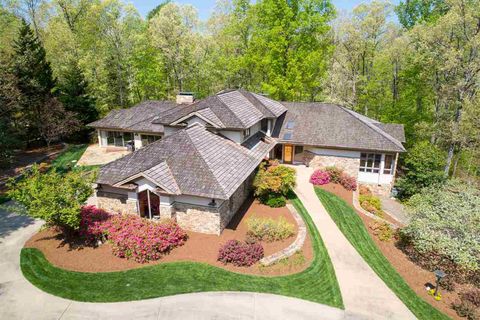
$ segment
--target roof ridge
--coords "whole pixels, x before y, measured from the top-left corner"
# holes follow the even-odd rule
[[[388,140],[393,143],[398,147],[399,147],[403,150],[405,150],[404,146],[396,139],[384,131],[380,128],[376,126],[372,123],[368,122],[352,113],[353,111],[344,107],[340,106],[336,104],[331,104],[334,106],[340,109],[349,114],[356,119],[362,123],[363,123],[369,127],[369,128],[378,133]]]
[[[210,97],[214,98],[220,102],[223,106],[222,110],[223,109],[224,110],[234,117],[236,120],[237,121],[244,126],[245,126],[241,119],[231,110],[230,109],[227,104],[222,101],[219,97],[219,94],[216,94]],[[232,90],[224,93],[229,93],[234,91],[236,90]],[[214,111],[210,108],[214,114],[218,117]],[[223,92],[222,94],[224,94]]]
[[[268,117],[275,117],[275,116],[271,110],[259,99],[255,96],[255,94],[251,92],[244,89],[238,89],[237,91],[241,94],[259,111],[263,114],[265,113],[263,111],[258,109],[257,106],[249,99],[251,98],[253,99],[262,106],[264,110],[266,110],[269,114],[270,116]]]
[[[190,136],[187,131],[188,128],[187,128],[183,130],[190,141],[193,147],[195,152],[198,156],[198,157],[205,165],[205,166],[211,175],[214,179],[216,183],[220,188],[223,194],[222,195],[223,197],[227,197],[226,195],[226,191],[217,178],[209,166],[199,150],[198,149],[196,144]],[[196,123],[195,124],[189,127],[190,128],[199,127],[199,129],[202,129],[200,124]]]

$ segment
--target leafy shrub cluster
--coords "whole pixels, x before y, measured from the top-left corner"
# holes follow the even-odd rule
[[[460,301],[453,303],[452,307],[457,313],[460,317],[465,317],[469,320],[476,320],[480,319],[480,289],[472,289],[465,292],[460,293]]]
[[[361,207],[367,211],[380,217],[381,217],[385,216],[381,208],[381,202],[380,198],[377,197],[370,193],[371,194],[364,194],[360,193],[359,198],[359,202]]]
[[[314,185],[323,185],[327,184],[331,182],[331,177],[329,173],[329,172],[321,170],[315,170],[313,174],[311,175],[310,179],[310,183],[312,183]]]
[[[236,266],[250,266],[254,264],[264,257],[264,249],[260,243],[251,243],[241,242],[237,240],[228,240],[219,250],[218,256],[217,260],[223,262],[224,264],[231,263]]]
[[[372,230],[374,235],[381,241],[389,241],[393,238],[394,232],[392,228],[388,223],[384,222],[375,221],[369,226]]]
[[[261,198],[261,202],[270,207],[275,208],[284,207],[286,204],[286,200],[285,196],[276,194],[269,194],[264,197]]]
[[[17,181],[13,179],[9,181],[7,195],[21,205],[26,210],[26,214],[34,218],[39,218],[45,221],[47,227],[57,227],[67,235],[73,234],[73,232],[79,228],[81,218],[80,214],[81,208],[92,192],[91,183],[93,177],[80,172],[71,171],[63,175],[54,170],[43,173],[38,165],[34,165],[31,169],[24,174],[23,178]]]
[[[259,199],[261,203],[274,207],[284,206],[286,203],[286,196],[289,191],[294,188],[295,185],[296,173],[294,169],[274,163],[262,163],[254,179],[255,196]]]
[[[247,220],[247,224],[248,228],[247,235],[248,235],[260,241],[265,241],[270,242],[283,240],[289,238],[295,234],[295,229],[293,224],[287,222],[285,218],[281,217],[277,220],[270,218],[266,218],[252,217]]]
[[[355,178],[350,176],[346,173],[340,169],[335,167],[328,167],[324,170],[320,169],[315,170],[313,174],[312,174],[310,178],[310,182],[314,185],[324,185],[330,182],[335,183],[342,185],[346,189],[352,191],[356,190],[357,186],[357,182]]]
[[[122,258],[132,259],[140,263],[157,260],[174,248],[183,244],[187,240],[187,235],[175,222],[171,221],[159,223],[147,220],[135,215],[129,215],[111,214],[94,206],[84,206],[81,211],[81,219],[79,231],[79,235],[85,240],[87,244],[96,244],[99,240],[103,241],[107,240],[111,242],[113,254]]]
[[[426,141],[418,143],[406,154],[403,167],[404,173],[402,177],[397,180],[396,186],[399,191],[399,197],[403,199],[407,199],[415,194],[419,193],[424,188],[436,184],[441,183],[445,181],[444,172],[444,164],[446,155],[436,146]]]
[[[411,223],[400,231],[401,241],[401,246],[411,259],[431,270],[438,268],[442,269],[452,277],[456,278],[458,282],[471,281],[475,282],[480,280],[480,243],[477,238],[480,233],[480,195],[477,189],[455,181],[451,181],[443,186],[425,188],[422,192],[410,198],[407,205],[411,218]]]
[[[154,260],[157,260],[177,246],[183,245],[187,238],[187,234],[176,223],[172,221],[161,223],[150,221],[134,215],[115,215],[103,224],[104,231],[108,239],[113,245],[113,254],[122,258],[132,259],[139,263],[143,263]]]
[[[104,210],[98,208],[94,206],[84,206],[81,210],[81,218],[79,230],[79,235],[89,244],[96,244],[99,240],[102,241],[106,240],[106,236],[105,223],[112,218],[112,215]]]

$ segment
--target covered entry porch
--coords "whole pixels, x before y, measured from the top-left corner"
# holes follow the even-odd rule
[[[278,160],[282,163],[289,164],[304,164],[305,162],[304,146],[302,145],[288,144],[278,143],[271,152],[270,157],[272,159]]]

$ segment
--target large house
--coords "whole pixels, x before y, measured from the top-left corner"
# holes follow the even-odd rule
[[[389,193],[393,184],[398,154],[406,151],[402,145],[405,140],[403,126],[398,124],[384,124],[334,104],[277,102],[262,95],[240,89],[224,91],[196,102],[191,94],[180,94],[175,102],[147,101],[129,109],[115,110],[102,119],[91,124],[97,130],[100,147],[115,146],[135,149],[132,153],[102,167],[97,180],[96,194],[99,207],[116,212],[135,213],[147,218],[175,218],[183,228],[200,232],[218,234],[222,231],[249,195],[255,170],[262,160],[269,158],[290,164],[304,164],[315,167],[338,166],[356,178],[359,183],[367,184],[377,193]]]

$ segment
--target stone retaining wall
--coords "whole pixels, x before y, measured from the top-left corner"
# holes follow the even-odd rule
[[[298,227],[298,231],[297,236],[295,240],[291,245],[286,248],[260,260],[260,263],[265,266],[271,265],[277,262],[282,259],[288,258],[297,252],[301,250],[305,241],[307,231],[306,226],[302,218],[298,213],[293,205],[287,203],[287,208],[289,209],[297,223]]]

